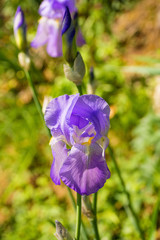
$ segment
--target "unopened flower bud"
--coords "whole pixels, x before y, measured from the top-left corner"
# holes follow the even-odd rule
[[[25,70],[29,70],[30,66],[30,58],[26,53],[22,52],[21,51],[18,55],[18,59],[20,66],[24,68]]]
[[[72,21],[70,13],[68,7],[66,7],[66,10],[63,18],[62,25],[62,47],[63,55],[65,59],[70,65],[71,66],[73,66],[74,61],[77,55],[76,38],[76,31],[74,22]]]
[[[26,32],[26,25],[25,21],[24,14],[20,6],[17,9],[14,19],[14,34],[17,46],[20,50],[25,51],[27,47]]]
[[[82,210],[83,214],[87,216],[89,219],[93,219],[94,218],[94,214],[93,213],[91,203],[89,197],[90,196],[83,195],[82,198]]]
[[[60,240],[73,240],[73,239],[65,228],[60,222],[56,220],[55,222],[56,226],[56,233],[54,234],[57,239]]]
[[[85,74],[85,65],[80,53],[78,52],[77,56],[74,61],[73,67],[68,66],[70,65],[64,64],[64,71],[66,78],[76,84],[77,86],[82,84],[82,81]]]

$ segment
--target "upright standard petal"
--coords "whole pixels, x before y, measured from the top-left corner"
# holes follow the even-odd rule
[[[102,155],[102,149],[98,144],[94,143],[89,146],[80,145],[76,144],[77,145],[73,146],[69,154],[69,155],[64,162],[61,168],[60,173],[61,180],[69,187],[77,192],[82,195],[88,195],[96,192],[101,188],[102,188],[107,179],[110,178],[110,172],[108,168],[105,160]]]
[[[60,129],[65,137],[68,143],[70,143],[71,139],[69,125],[70,118],[72,111],[72,110],[78,99],[79,95],[80,94],[75,94],[77,95],[70,95],[72,96],[64,95],[59,97],[52,100],[48,105],[46,109],[45,116],[45,118],[46,124],[51,131],[54,129]]]
[[[54,0],[46,0],[42,1],[42,2],[39,8],[39,14],[42,16],[49,18],[61,18],[63,16],[63,12],[62,5]]]
[[[62,18],[65,10],[66,5],[69,8],[70,12],[76,11],[75,2],[75,0],[43,0],[39,8],[39,14],[48,18]]]
[[[98,96],[94,95],[90,94],[92,95],[84,95],[80,96],[76,104],[73,109],[73,114],[78,115],[82,117],[86,118],[94,124],[97,135],[96,140],[102,136],[106,135],[108,131],[110,122],[109,123],[109,118],[110,110],[109,106],[105,100]]]

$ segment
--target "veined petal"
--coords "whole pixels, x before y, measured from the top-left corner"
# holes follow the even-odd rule
[[[42,16],[44,16],[48,18],[55,18],[59,17],[59,18],[63,17],[63,9],[61,4],[57,2],[56,2],[53,0],[46,0],[42,1],[42,2],[39,8],[39,14]]]
[[[69,7],[70,12],[76,11],[75,2],[75,0],[43,0],[39,8],[39,13],[42,17],[43,16],[50,18],[62,18],[64,13],[66,5],[68,7]]]
[[[41,18],[39,21],[39,23],[36,35],[34,39],[31,43],[31,45],[34,49],[35,48],[39,47],[47,43],[48,39],[48,22],[47,18]]]
[[[60,179],[59,172],[63,164],[63,163],[67,157],[68,153],[68,151],[65,144],[62,140],[63,140],[63,136],[61,136],[56,139],[52,138],[51,137],[50,143],[52,150],[53,158],[53,162],[51,167],[50,176],[52,180],[56,185],[60,185]]]
[[[77,192],[82,195],[86,194],[87,195],[97,192],[100,188],[102,188],[107,179],[110,177],[110,172],[108,168],[105,160],[102,155],[102,149],[98,144],[94,143],[89,146],[90,147],[86,146],[77,144],[73,146],[69,154],[69,155],[64,162],[61,168],[60,173],[61,180],[69,187]]]
[[[58,57],[62,56],[62,44],[61,31],[60,22],[58,20],[50,19],[48,21],[48,33],[49,31],[48,38],[47,51],[50,56],[53,57]]]
[[[68,143],[70,143],[71,139],[69,123],[72,110],[79,96],[79,94],[75,94],[77,95],[70,95],[72,96],[64,95],[59,97],[52,100],[47,106],[44,118],[45,118],[46,124],[51,131],[51,132],[55,129],[60,129],[62,133],[65,137]]]
[[[70,123],[71,125],[75,125],[80,129],[84,128],[89,122],[89,121],[85,119],[80,116],[72,114],[70,119]]]
[[[75,106],[74,106],[72,114],[78,115],[87,119],[94,124],[97,135],[95,139],[96,140],[97,140],[102,136],[106,135],[107,131],[108,133],[109,125],[109,118],[110,110],[109,106],[106,102],[105,100],[98,96],[90,94],[91,95],[84,95],[80,96]]]

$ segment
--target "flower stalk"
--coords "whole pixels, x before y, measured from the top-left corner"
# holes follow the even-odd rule
[[[38,96],[35,88],[31,77],[29,73],[30,72],[24,69],[25,74],[29,85],[31,90],[32,94],[37,110],[38,111],[41,118],[43,122],[43,123],[45,126],[48,133],[49,137],[51,137],[50,131],[49,130],[45,124],[44,120],[44,116],[42,112],[42,108],[38,98]]]
[[[80,239],[80,235],[81,221],[81,196],[78,192],[77,194],[77,209],[76,224],[76,229],[75,236],[75,240],[79,240]]]
[[[72,193],[71,189],[68,187],[67,186],[68,193],[72,202],[72,204],[76,212],[76,205],[75,200]],[[83,233],[86,239],[88,240],[89,238],[88,234],[84,225],[83,221],[81,219],[81,222]]]
[[[98,192],[97,192],[93,194],[93,209],[94,217],[91,221],[94,231],[95,237],[96,240],[100,240],[99,231],[98,231],[97,216],[97,198]]]

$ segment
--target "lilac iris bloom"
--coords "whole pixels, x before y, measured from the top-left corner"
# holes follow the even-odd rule
[[[95,95],[81,95],[83,96],[75,95],[64,95],[54,99],[49,103],[46,109],[45,116],[46,124],[50,130],[52,135],[50,142],[54,159],[52,165],[50,175],[53,181],[56,185],[60,185],[60,179],[69,187],[82,195],[86,194],[87,195],[97,192],[101,188],[102,188],[107,179],[110,178],[110,173],[105,160],[105,150],[108,145],[107,133],[109,128],[109,118],[110,110],[109,106],[104,99]]]
[[[41,4],[39,8],[39,13],[42,17],[40,18],[38,27],[36,35],[34,39],[31,43],[31,47],[37,48],[46,44],[47,46],[47,53],[52,57],[58,57],[62,56],[62,45],[61,26],[63,17],[65,10],[66,7],[68,7],[70,12],[73,13],[77,11],[75,5],[75,0],[44,0]],[[77,42],[78,46],[82,46],[85,42],[81,33],[80,29],[77,34]]]

